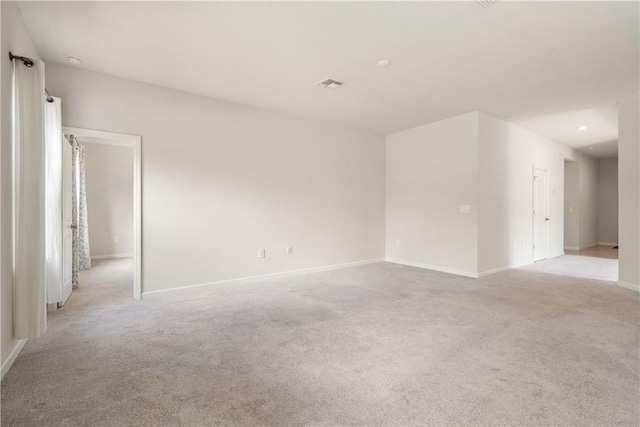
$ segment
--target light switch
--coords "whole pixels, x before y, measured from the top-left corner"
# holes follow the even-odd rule
[[[459,208],[459,213],[466,214],[470,213],[471,211],[471,206],[469,205],[460,205]]]
[[[266,252],[264,248],[260,248],[262,249],[259,249],[259,258],[265,258],[266,254]]]

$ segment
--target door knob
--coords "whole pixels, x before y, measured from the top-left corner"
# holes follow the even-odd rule
[[[550,218],[545,218],[545,221],[550,221]]]

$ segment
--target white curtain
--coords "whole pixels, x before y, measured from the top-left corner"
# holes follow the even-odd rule
[[[72,177],[72,186],[74,194],[72,200],[73,232],[73,281],[72,288],[75,289],[79,286],[79,271],[91,268],[90,248],[89,244],[88,221],[88,215],[86,195],[85,166],[85,149],[73,136]]]
[[[13,60],[13,152],[14,156],[13,170],[14,174],[13,190],[14,254],[14,291],[13,296],[14,338],[34,338],[44,334],[46,327],[45,250],[45,215],[44,178],[45,156],[44,133],[44,63],[38,61],[29,69],[21,60]]]
[[[63,300],[62,289],[62,205],[62,145],[61,100],[53,97],[53,102],[45,102],[45,151],[46,155],[45,176],[45,200],[46,212],[45,216],[46,244],[46,279],[47,303],[57,303]]]

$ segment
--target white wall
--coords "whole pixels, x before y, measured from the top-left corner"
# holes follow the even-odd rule
[[[0,248],[1,268],[0,272],[1,280],[1,358],[4,373],[10,357],[18,347],[21,341],[13,339],[13,293],[12,270],[13,261],[12,254],[13,241],[12,236],[12,201],[11,197],[12,183],[12,157],[11,153],[12,137],[11,95],[12,81],[12,64],[8,57],[9,50],[17,55],[30,57],[37,61],[39,56],[31,38],[23,22],[15,3],[3,1],[0,4],[1,15],[0,56],[1,69],[0,74],[0,84],[1,100],[0,114],[1,118],[0,173],[1,178],[0,199],[1,206],[0,215],[0,227],[1,241]]]
[[[598,240],[600,244],[618,244],[618,158],[600,159],[598,163]]]
[[[564,235],[564,158],[585,161],[576,151],[513,124],[495,118],[485,113],[480,113],[479,130],[480,139],[479,164],[480,211],[479,220],[479,274],[481,275],[533,262],[533,167],[547,170],[548,186],[548,231],[547,258],[563,255]]]
[[[279,272],[382,258],[384,254],[384,137],[372,133],[271,112],[60,65],[47,64],[47,86],[51,94],[62,98],[64,125],[138,135],[142,135],[143,292]],[[258,248],[267,248],[267,258],[258,259]],[[294,255],[286,255],[286,246],[294,246]]]
[[[391,261],[474,277],[477,271],[477,212],[478,196],[477,179],[478,113],[472,113],[387,135],[386,140],[386,259]],[[459,214],[459,205],[471,205],[471,213]]]
[[[579,240],[579,218],[578,218],[580,206],[579,199],[579,163],[565,160],[565,168],[564,175],[565,179],[564,188],[564,249],[578,250],[580,245]]]
[[[640,114],[639,101],[640,93],[636,92],[619,101],[619,147],[618,151],[619,211],[619,284],[640,290],[640,139],[639,118]]]
[[[548,174],[548,233],[547,258],[564,254],[564,159],[574,160],[576,169],[576,216],[584,210],[587,221],[583,228],[591,227],[597,212],[597,163],[595,159],[515,125],[481,112],[475,112],[389,135],[386,139],[386,200],[386,258],[391,261],[471,276],[483,275],[533,262],[533,168],[545,169]],[[459,214],[459,207],[462,203],[471,205],[471,214]],[[579,240],[579,223],[576,221],[576,235]]]
[[[597,159],[592,158],[579,152],[581,159],[579,166],[579,246],[581,250],[598,244],[598,211],[599,207],[598,202],[598,163]]]
[[[570,150],[568,156],[575,161],[565,161],[564,181],[564,248],[570,250],[582,250],[597,245],[599,241],[599,221],[600,209],[599,196],[600,188],[598,160],[575,150]]]
[[[133,148],[95,143],[83,142],[85,149],[86,191],[87,197],[90,251],[92,257],[133,256]],[[113,242],[116,237],[118,242]]]

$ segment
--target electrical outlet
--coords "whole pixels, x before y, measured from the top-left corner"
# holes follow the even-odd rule
[[[260,248],[262,249],[259,249],[258,257],[261,258],[265,258],[266,256],[266,250],[264,248]]]
[[[290,255],[291,254],[293,254],[293,248],[292,246],[288,246],[286,250],[286,253]]]
[[[114,236],[113,238],[113,242],[117,244],[118,242],[119,244],[119,238],[118,236]]]
[[[463,214],[467,214],[471,212],[471,206],[469,205],[460,205],[459,208],[459,213]]]

